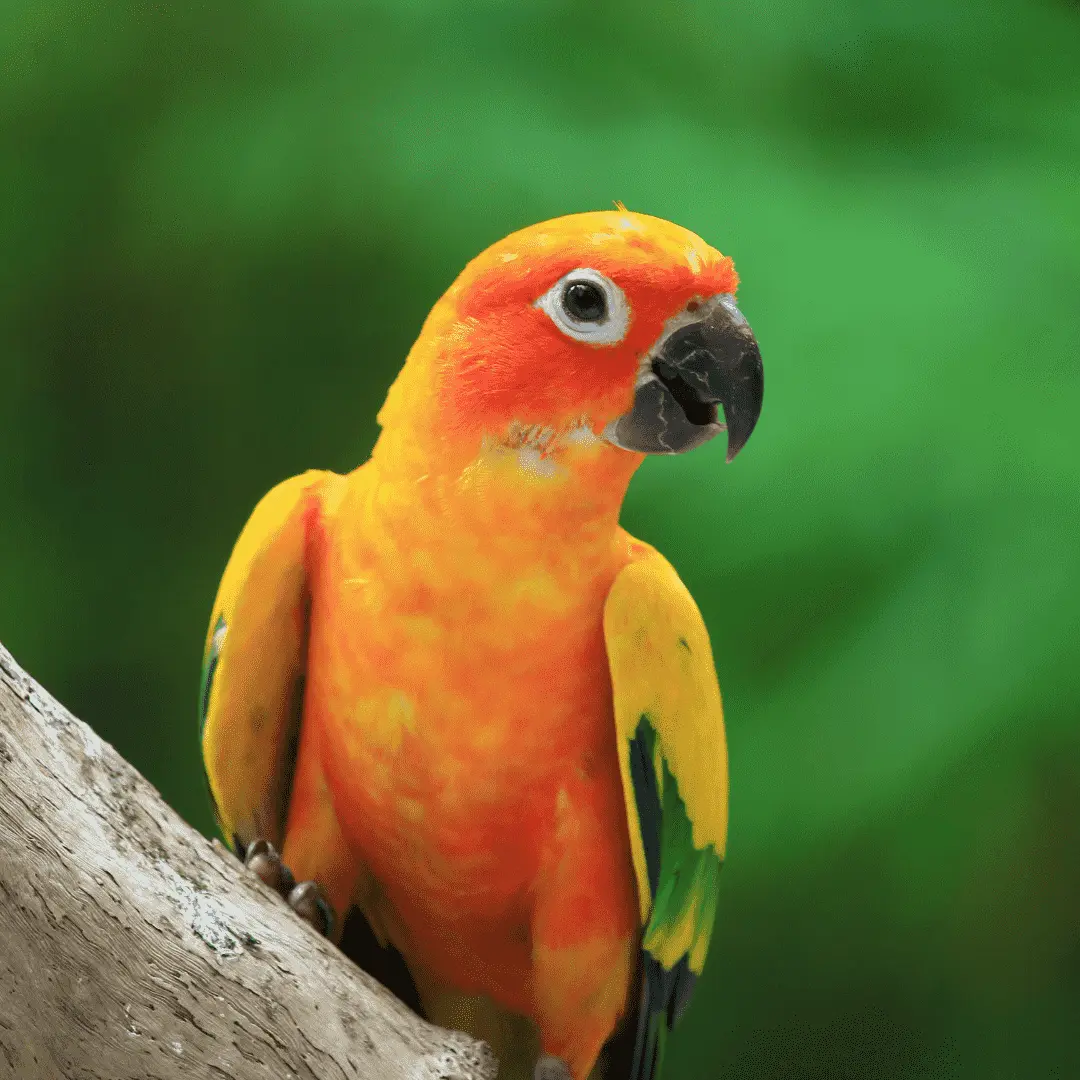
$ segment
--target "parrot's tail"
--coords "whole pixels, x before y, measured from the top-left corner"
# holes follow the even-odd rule
[[[658,1080],[661,1074],[668,1030],[668,1012],[661,992],[663,970],[652,957],[645,957],[635,1050],[629,1080]]]
[[[691,997],[697,976],[690,968],[686,956],[682,957],[673,968],[667,969],[654,957],[646,952],[643,956],[641,997],[638,1015],[635,1049],[629,1080],[658,1080],[661,1074],[668,1035],[682,1014]]]

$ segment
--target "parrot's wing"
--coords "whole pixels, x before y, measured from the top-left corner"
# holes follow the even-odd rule
[[[722,707],[708,635],[697,605],[670,564],[654,549],[622,570],[613,583],[604,609],[604,630],[611,673],[621,772],[642,917],[642,989],[632,1080],[650,1080],[658,1074],[668,1031],[685,1007],[704,962],[714,920],[718,880],[726,843],[728,782]]]
[[[332,474],[313,470],[278,484],[257,505],[234,546],[215,600],[204,653],[199,707],[204,764],[218,824],[238,855],[256,838],[267,839],[280,850],[300,726],[306,656],[309,595],[305,561],[311,513],[318,508],[318,490]]]

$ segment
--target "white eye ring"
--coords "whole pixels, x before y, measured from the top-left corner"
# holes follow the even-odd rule
[[[625,294],[614,282],[596,270],[589,268],[577,268],[562,276],[534,305],[544,311],[561,331],[574,340],[597,345],[615,345],[624,338],[629,327],[630,311]],[[606,310],[599,319],[587,320],[574,316],[565,306],[565,296],[571,286],[579,283],[594,285],[603,294]]]

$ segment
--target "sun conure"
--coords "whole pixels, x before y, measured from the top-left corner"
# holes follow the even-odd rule
[[[590,1076],[612,1034],[622,1031],[631,1051],[618,1079],[655,1080],[668,1031],[683,1009],[706,957],[726,839],[728,777],[721,702],[706,628],[694,600],[663,555],[619,527],[619,512],[629,481],[645,455],[689,451],[726,429],[729,462],[754,428],[764,395],[760,352],[736,301],[733,263],[685,228],[622,209],[563,217],[511,234],[470,262],[429,314],[377,418],[383,430],[368,461],[346,476],[315,470],[282,482],[260,501],[235,546],[215,601],[206,643],[201,710],[205,765],[220,827],[235,849],[332,937],[351,909],[360,909],[377,938],[402,954],[429,1019],[488,1039],[501,1060],[500,1077]]]

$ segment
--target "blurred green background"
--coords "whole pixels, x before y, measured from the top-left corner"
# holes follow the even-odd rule
[[[676,220],[733,256],[744,280],[740,301],[762,343],[768,383],[762,423],[737,464],[724,468],[722,439],[686,458],[647,461],[632,486],[623,522],[668,554],[699,600],[713,638],[728,714],[733,780],[731,842],[711,963],[676,1041],[669,1075],[678,1078],[1009,1078],[1080,1077],[1080,4],[1010,0],[851,0],[445,3],[436,0],[93,6],[72,0],[8,1],[0,14],[0,636],[26,668],[135,763],[188,820],[211,832],[196,743],[195,702],[205,619],[230,545],[258,497],[279,479],[312,466],[347,470],[364,459],[376,434],[374,415],[427,310],[469,257],[509,231],[547,217],[613,203]]]

